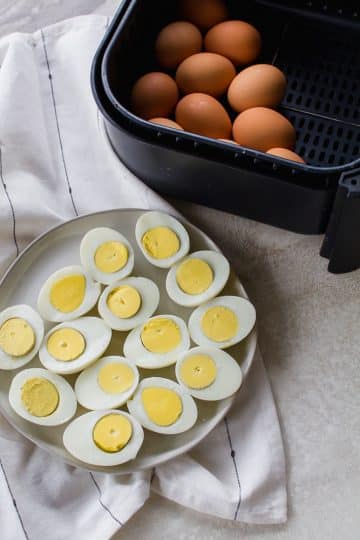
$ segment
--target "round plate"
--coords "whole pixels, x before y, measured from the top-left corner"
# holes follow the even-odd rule
[[[135,223],[144,210],[118,209],[82,216],[54,228],[37,239],[22,253],[12,265],[0,283],[0,311],[11,305],[20,304],[28,304],[36,308],[37,295],[43,283],[50,274],[61,267],[80,263],[79,254],[79,247],[82,236],[91,228],[107,226],[118,230],[132,243],[135,254],[135,264],[133,275],[145,276],[156,282],[160,290],[160,302],[157,313],[172,313],[181,317],[187,322],[192,310],[179,306],[170,300],[166,293],[165,282],[167,271],[152,266],[140,252],[135,239]],[[13,426],[17,430],[36,444],[69,464],[90,470],[119,474],[125,474],[156,466],[187,451],[202,440],[219,422],[227,413],[235,397],[217,402],[197,401],[199,414],[197,423],[188,431],[177,435],[161,435],[145,430],[144,443],[138,455],[133,461],[114,467],[92,467],[73,458],[64,448],[62,442],[62,435],[66,426],[50,427],[39,426],[28,422],[16,414],[9,406],[8,393],[11,380],[19,370],[2,371],[0,377],[0,411]],[[242,343],[227,350],[239,363],[245,378],[251,366],[256,348],[256,329]],[[216,245],[203,233],[191,224],[183,222],[190,236],[191,251],[210,249],[219,251]],[[229,281],[224,290],[224,294],[232,294],[246,297],[245,290],[235,275],[231,272]],[[126,333],[113,332],[113,339],[105,354],[122,354],[122,347]],[[175,379],[173,366],[159,370],[140,370],[142,377],[161,375]],[[25,368],[40,366],[39,359],[35,358]],[[70,376],[66,378],[73,384],[76,376]],[[86,410],[79,406],[77,416]],[[46,332],[51,324],[45,324]]]

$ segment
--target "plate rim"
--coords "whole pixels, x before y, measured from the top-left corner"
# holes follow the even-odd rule
[[[60,222],[51,227],[39,235],[30,242],[9,265],[0,279],[0,294],[4,283],[15,267],[20,263],[22,258],[40,242],[49,235],[57,230],[87,218],[91,218],[97,216],[120,212],[126,213],[131,212],[146,212],[153,211],[153,208],[128,208],[113,208],[82,214]],[[0,404],[0,413],[14,429],[33,444],[46,452],[53,458],[67,465],[87,471],[120,476],[132,473],[112,470],[111,467],[105,467],[100,471],[94,466],[82,462],[78,459],[79,464],[74,464],[70,459],[60,456],[49,447],[45,442],[37,440],[35,436],[24,432],[19,426],[14,423]],[[208,422],[210,425],[208,432],[200,437],[200,439],[192,440],[182,446],[177,456],[173,456],[167,457],[167,453],[172,451],[167,451],[164,456],[157,461],[156,465],[140,465],[133,473],[148,470],[163,464],[185,454],[204,440],[217,426],[226,416],[233,405],[241,387],[238,392],[226,399],[228,402],[218,418],[213,417]],[[218,252],[223,253],[219,247],[210,236],[183,216],[176,211],[172,213],[168,211],[155,209],[157,211],[168,214],[196,231],[210,241]],[[249,368],[243,379],[242,387],[253,365],[258,342],[257,323],[255,325],[249,336],[252,336],[251,344],[249,354],[251,358]],[[242,293],[246,299],[250,299],[242,283],[235,272],[233,270],[234,275],[241,287]]]

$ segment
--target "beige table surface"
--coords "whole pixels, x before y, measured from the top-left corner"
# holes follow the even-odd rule
[[[237,270],[258,310],[261,347],[279,410],[288,466],[289,518],[287,525],[264,527],[245,526],[203,515],[181,507],[158,496],[152,496],[143,509],[122,530],[116,538],[156,540],[160,538],[199,540],[247,538],[254,540],[355,540],[360,538],[360,374],[360,271],[340,276],[328,275],[325,260],[318,257],[322,237],[307,237],[286,232],[216,211],[185,203],[174,203],[184,214],[211,236],[223,249]],[[68,17],[88,13],[111,14],[118,2],[97,0],[0,0],[0,36],[15,31],[31,31]]]

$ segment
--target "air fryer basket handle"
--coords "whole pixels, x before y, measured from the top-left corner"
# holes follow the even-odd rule
[[[359,236],[360,226],[360,169],[354,169],[343,174],[340,179],[338,191],[335,200],[332,213],[321,250],[320,254],[329,259],[329,263],[328,268],[329,272],[337,274],[351,271],[360,268],[360,240]]]

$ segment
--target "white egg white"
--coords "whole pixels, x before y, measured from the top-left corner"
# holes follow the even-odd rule
[[[89,273],[84,270],[81,266],[73,265],[61,269],[52,274],[46,281],[42,287],[38,296],[37,305],[39,312],[44,319],[54,322],[60,322],[73,320],[87,313],[93,308],[97,301],[101,291],[101,287],[99,283],[94,282]],[[85,296],[81,305],[76,309],[69,313],[64,313],[55,308],[50,301],[50,292],[53,285],[59,280],[70,275],[84,275],[86,282]]]
[[[204,250],[192,253],[171,267],[167,275],[166,282],[166,289],[169,296],[174,302],[180,305],[188,307],[195,307],[211,299],[220,293],[228,281],[230,270],[230,266],[228,261],[225,256],[218,252],[209,250]],[[213,272],[213,281],[207,290],[199,294],[194,295],[185,293],[178,284],[176,277],[177,270],[181,264],[189,259],[201,259],[209,265]]]
[[[134,266],[134,254],[133,249],[129,241],[119,232],[113,229],[105,227],[100,227],[91,230],[86,233],[83,238],[80,245],[80,257],[82,265],[85,267],[94,280],[106,285],[112,283],[113,281],[122,279],[131,274]],[[95,263],[95,255],[98,248],[103,244],[108,242],[117,242],[126,246],[128,251],[128,260],[124,267],[117,271],[112,273],[107,273],[100,270]]]
[[[127,402],[127,407],[130,412],[140,423],[143,427],[151,431],[162,434],[176,434],[184,432],[190,429],[197,422],[198,412],[196,403],[189,393],[184,390],[179,384],[171,380],[160,377],[150,377],[142,380],[139,385],[132,399]],[[153,388],[158,387],[172,390],[178,394],[182,402],[182,412],[179,418],[172,424],[168,426],[160,426],[153,422],[148,416],[142,404],[142,391],[148,387]]]
[[[147,320],[140,326],[132,330],[128,335],[124,344],[124,356],[134,361],[138,367],[149,369],[155,369],[165,367],[174,364],[182,353],[190,348],[190,342],[189,333],[185,322],[180,318],[173,315],[158,315]],[[141,340],[141,334],[145,323],[158,318],[163,318],[171,320],[179,327],[181,338],[180,344],[170,352],[164,353],[153,353],[146,349]]]
[[[98,305],[98,310],[100,315],[104,320],[113,330],[124,331],[128,331],[140,325],[146,320],[153,315],[157,308],[159,303],[160,295],[158,287],[154,282],[149,279],[141,277],[130,277],[123,280],[113,283],[104,289],[100,297]],[[141,299],[141,305],[139,311],[132,317],[121,319],[112,313],[107,304],[107,299],[110,293],[115,289],[121,286],[127,285],[134,288],[139,292]]]
[[[224,399],[232,395],[239,390],[242,382],[242,375],[241,368],[232,356],[220,349],[212,347],[195,347],[183,354],[181,358],[177,361],[175,369],[176,373],[176,377],[180,385],[186,389],[192,396],[200,400],[211,401],[215,401]],[[192,388],[183,381],[180,374],[182,366],[185,360],[194,355],[205,355],[211,357],[216,365],[217,372],[215,381],[205,388],[199,389]]]
[[[75,393],[79,403],[85,408],[92,410],[110,409],[122,406],[134,393],[139,383],[139,372],[135,364],[124,357],[116,356],[108,356],[100,359],[95,363],[80,373],[75,384]],[[131,387],[124,392],[116,394],[110,394],[104,391],[99,384],[98,377],[100,370],[105,366],[109,364],[116,364],[116,363],[128,365],[132,370],[134,375],[134,381]]]
[[[219,296],[200,306],[194,310],[189,319],[188,326],[191,338],[198,345],[208,347],[215,347],[221,349],[225,349],[238,343],[247,337],[254,327],[256,320],[256,312],[254,307],[250,301],[244,298],[236,296]],[[234,337],[224,342],[217,342],[210,339],[205,335],[201,327],[201,322],[204,315],[208,309],[216,306],[227,307],[234,312],[238,319],[238,331]]]
[[[77,459],[90,465],[99,466],[116,466],[134,459],[138,453],[143,443],[144,437],[143,429],[137,420],[129,414],[122,411],[108,409],[110,410],[92,411],[78,417],[69,424],[65,430],[63,436],[63,443],[67,451]],[[130,440],[124,448],[117,452],[109,453],[102,450],[96,445],[93,439],[93,431],[98,421],[106,415],[117,414],[124,416],[131,422],[133,431]]]
[[[65,375],[70,374],[77,373],[90,365],[103,355],[110,342],[112,334],[111,330],[102,319],[95,317],[83,317],[76,320],[62,323],[52,328],[46,335],[42,346],[39,351],[39,357],[42,364],[45,368],[53,372]],[[49,338],[53,332],[62,328],[71,328],[79,331],[84,337],[86,344],[84,352],[77,358],[71,361],[62,361],[58,360],[51,355],[47,348],[47,343]]]
[[[20,371],[13,379],[9,391],[9,401],[12,408],[19,416],[32,423],[44,426],[55,426],[63,424],[69,421],[75,414],[77,407],[77,403],[74,391],[69,383],[64,378],[45,369],[39,368],[31,368]],[[37,417],[30,414],[24,406],[21,398],[22,388],[26,381],[34,378],[43,378],[54,384],[59,394],[59,402],[57,408],[51,415],[44,417]]]
[[[0,347],[0,370],[12,370],[20,368],[29,363],[35,356],[38,352],[44,337],[44,325],[43,321],[37,312],[32,307],[25,305],[17,305],[9,307],[0,313],[0,328],[7,320],[14,318],[21,318],[27,321],[27,322],[33,329],[35,336],[35,344],[32,350],[20,357],[16,357],[9,355]]]
[[[138,245],[144,256],[150,263],[159,268],[168,268],[187,254],[190,247],[190,243],[189,236],[184,226],[175,218],[165,213],[155,211],[151,211],[141,215],[137,221],[135,230],[135,234]],[[142,244],[142,238],[147,231],[156,227],[167,227],[177,234],[180,244],[179,251],[172,256],[165,259],[157,259],[150,256],[144,248]]]

